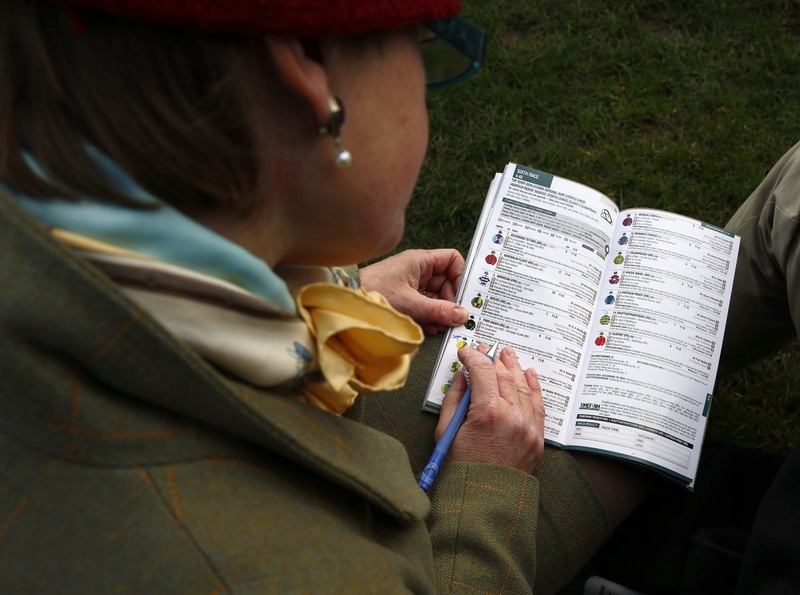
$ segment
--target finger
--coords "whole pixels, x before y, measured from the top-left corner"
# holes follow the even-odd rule
[[[537,373],[534,368],[528,368],[524,374],[528,385],[531,390],[531,403],[534,415],[536,427],[541,436],[544,432],[545,408],[543,402],[543,396]]]
[[[443,399],[440,411],[439,421],[435,430],[435,437],[437,442],[444,432],[464,394],[468,385],[463,372],[459,371],[454,376],[450,386]]]
[[[424,327],[437,327],[445,328],[464,324],[469,316],[467,310],[461,306],[450,301],[431,298],[409,289],[404,296],[405,306],[403,310]]]
[[[420,275],[420,290],[441,299],[452,301],[455,299],[459,279],[464,267],[464,259],[458,251],[450,249],[440,249],[436,250],[430,250],[425,253],[424,265]]]
[[[513,347],[507,345],[501,351],[499,356],[500,360],[513,377],[516,394],[511,400],[518,403],[528,412],[532,412],[531,390]]]
[[[519,396],[520,386],[516,377],[509,365],[518,367],[518,362],[515,357],[508,355],[508,348],[503,348],[494,361],[495,372],[498,389],[498,396],[510,404],[517,405],[519,402]],[[527,391],[527,383],[525,383],[525,390]]]
[[[469,351],[475,351],[481,354],[485,355],[490,348],[488,344],[483,343],[479,343],[474,349],[468,347],[464,347],[458,350],[457,355],[459,359],[464,367],[464,371],[465,379],[468,384],[470,383],[470,378],[469,371],[465,363],[464,358]]]
[[[447,278],[456,279],[461,273],[465,263],[464,259],[458,251],[453,249],[435,249],[426,251],[426,260],[431,276],[444,274]]]
[[[436,335],[442,332],[446,329],[438,325],[430,323],[421,324],[422,329],[425,334],[431,336]]]
[[[422,277],[419,282],[419,292],[430,297],[438,299],[448,299],[454,301],[448,297],[450,291],[449,286],[449,282],[444,276],[436,275],[427,279]]]
[[[459,276],[454,279],[450,279],[441,285],[439,289],[439,293],[438,298],[450,301],[455,301],[457,293],[459,284]]]
[[[429,278],[421,278],[419,284],[419,289],[427,294],[441,299],[454,300],[458,286],[460,275],[452,277],[448,274],[441,274],[439,275],[433,275]]]
[[[473,388],[473,403],[487,403],[497,398],[499,394],[495,364],[485,355],[490,347],[485,344],[481,344],[475,349],[465,347],[458,350],[458,356],[464,366],[469,382]]]

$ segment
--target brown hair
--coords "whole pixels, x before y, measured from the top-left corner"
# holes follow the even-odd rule
[[[113,159],[150,193],[179,208],[200,209],[226,207],[243,213],[249,210],[257,181],[257,147],[248,122],[247,78],[242,67],[250,39],[127,20],[83,9],[77,15],[39,0],[1,0],[0,11],[0,179],[32,197],[75,199],[79,194],[138,207],[146,206],[118,192],[95,168],[84,150],[88,142]],[[46,182],[30,170],[22,156],[26,151],[37,159],[48,178]]]

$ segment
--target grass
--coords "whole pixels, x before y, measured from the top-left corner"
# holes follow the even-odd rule
[[[586,183],[606,193],[622,207],[647,206],[683,213],[722,226],[783,153],[800,139],[800,2],[773,0],[663,0],[612,2],[593,0],[542,0],[537,2],[465,0],[462,16],[483,27],[491,38],[485,71],[468,83],[429,95],[431,138],[429,152],[408,215],[407,231],[401,247],[456,247],[465,254],[492,174],[512,160]],[[800,350],[793,348],[719,382],[708,437],[783,454],[799,437]]]

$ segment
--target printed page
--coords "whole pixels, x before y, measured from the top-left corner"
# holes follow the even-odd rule
[[[590,333],[589,350],[568,439],[569,444],[591,449],[612,449],[624,457],[642,459],[690,484],[695,475],[717,371],[740,239],[727,231],[669,212],[642,209],[621,212],[602,284],[599,305]]]
[[[499,341],[502,346],[511,345],[516,351],[523,369],[533,366],[537,371],[543,390],[546,413],[546,438],[562,443],[566,434],[569,405],[574,395],[593,317],[618,210],[608,198],[589,187],[517,164],[509,164],[491,189],[467,261],[458,299],[470,312],[470,318],[464,326],[450,330],[446,335],[423,409],[437,411],[455,373],[460,367],[456,352],[460,346]]]

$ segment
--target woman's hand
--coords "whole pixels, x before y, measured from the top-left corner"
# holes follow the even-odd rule
[[[540,384],[533,368],[523,371],[512,347],[504,347],[493,361],[484,356],[489,346],[481,345],[478,350],[463,347],[457,354],[468,372],[472,391],[471,403],[465,420],[448,452],[448,460],[456,460],[493,463],[532,472],[540,461],[544,451],[544,409]],[[458,373],[443,400],[439,421],[435,434],[438,442],[468,386],[463,373]]]
[[[459,277],[464,267],[464,259],[457,250],[447,249],[432,250],[408,250],[366,267],[360,270],[361,286],[368,291],[376,291],[384,295],[394,308],[414,319],[427,334],[435,334],[449,327],[463,324],[468,318],[468,311],[454,303]]]

